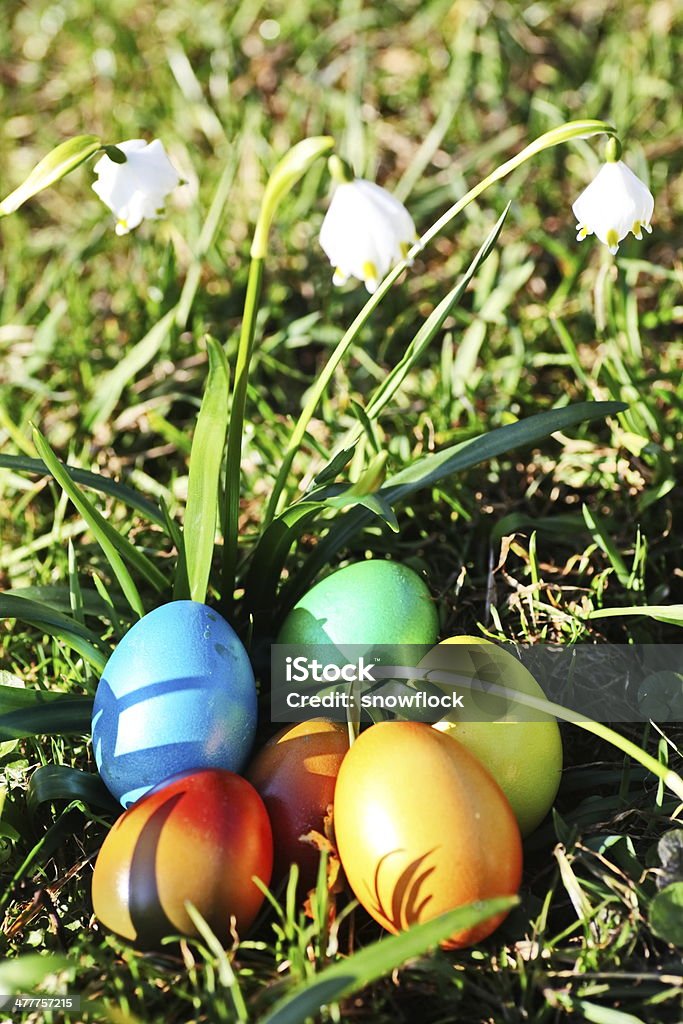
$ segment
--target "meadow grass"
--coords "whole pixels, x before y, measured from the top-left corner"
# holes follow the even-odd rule
[[[600,165],[602,142],[593,140],[551,150],[498,185],[435,240],[372,316],[315,412],[286,484],[290,500],[303,492],[357,421],[357,412],[467,265],[508,202],[511,206],[498,244],[373,429],[363,431],[348,472],[354,480],[377,449],[387,451],[392,474],[424,455],[533,414],[583,400],[623,400],[628,410],[479,465],[419,492],[397,508],[398,534],[376,522],[354,537],[338,559],[388,554],[425,572],[440,603],[442,635],[465,631],[524,641],[676,643],[679,626],[645,615],[590,618],[598,610],[674,605],[681,594],[680,449],[683,426],[681,261],[682,141],[678,72],[683,24],[674,1],[535,4],[426,1],[371,7],[356,0],[291,4],[63,0],[59,3],[6,1],[0,8],[1,193],[8,193],[55,143],[84,131],[108,140],[160,137],[185,179],[162,220],[117,239],[85,166],[0,224],[0,454],[33,456],[32,423],[69,463],[125,482],[176,517],[185,505],[192,434],[207,372],[206,333],[220,341],[234,364],[246,285],[251,232],[267,175],[290,146],[306,135],[331,134],[357,174],[382,182],[405,201],[422,231],[469,187],[536,135],[572,118],[601,118],[618,126],[630,166],[649,181],[656,200],[653,235],[623,243],[616,263],[594,239],[576,245],[570,204]],[[611,747],[566,726],[563,779],[554,814],[527,842],[521,902],[490,940],[473,950],[416,957],[324,1011],[331,1020],[553,1022],[571,1018],[605,1024],[681,1021],[681,953],[651,927],[661,837],[677,828],[677,801]],[[206,940],[173,944],[163,956],[140,956],[96,925],[89,901],[92,862],[113,812],[75,784],[69,802],[29,783],[37,767],[52,764],[95,771],[86,736],[32,738],[0,750],[0,766],[9,792],[0,827],[0,864],[5,880],[0,972],[23,963],[22,992],[41,982],[46,966],[22,958],[44,952],[68,990],[83,994],[83,1021],[259,1021],[284,995],[380,933],[358,910],[328,933],[324,906],[312,925],[282,892],[279,915],[272,907],[229,959]],[[248,558],[293,425],[321,367],[364,301],[361,289],[336,290],[316,238],[326,203],[327,180],[321,160],[281,206],[272,235],[247,402],[240,525],[242,558]],[[91,532],[51,477],[0,468],[0,585],[69,613],[79,578],[86,619],[108,643],[134,619]],[[9,617],[0,623],[1,669],[30,687],[92,696],[98,672],[61,642]],[[106,494],[97,507],[163,570],[173,557],[162,523]],[[631,738],[680,771],[681,728],[622,727]],[[286,564],[284,578],[294,582],[318,540],[305,532]],[[205,223],[213,199],[217,230],[207,246]],[[160,600],[151,587],[140,587],[147,608]]]

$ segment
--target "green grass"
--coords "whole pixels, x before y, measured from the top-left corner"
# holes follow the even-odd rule
[[[423,231],[468,188],[531,138],[569,118],[602,118],[617,125],[632,169],[649,178],[656,201],[653,235],[623,243],[616,264],[594,239],[576,245],[570,204],[599,166],[602,142],[592,140],[550,150],[486,194],[432,243],[372,316],[316,411],[288,478],[287,497],[299,497],[357,421],[357,416],[511,203],[498,245],[373,427],[363,433],[346,474],[356,480],[378,449],[387,453],[387,476],[396,475],[418,458],[514,421],[580,401],[624,401],[628,410],[461,471],[397,504],[398,534],[375,521],[333,554],[334,562],[385,553],[423,570],[439,603],[443,636],[463,630],[524,641],[676,643],[679,628],[646,615],[588,618],[591,611],[669,605],[681,601],[681,436],[683,428],[680,229],[683,157],[677,60],[683,29],[674,2],[583,4],[405,2],[397,5],[216,3],[66,0],[59,4],[8,1],[0,8],[0,165],[5,196],[55,144],[83,131],[108,140],[160,137],[186,179],[160,222],[118,239],[83,167],[0,224],[0,454],[34,457],[33,424],[62,459],[129,485],[180,521],[188,487],[188,458],[208,369],[205,333],[223,343],[233,372],[246,287],[250,238],[265,180],[279,158],[304,135],[331,134],[356,171],[398,192]],[[681,825],[676,801],[616,750],[568,726],[563,729],[566,764],[555,813],[527,842],[521,904],[478,950],[413,957],[397,975],[388,971],[328,1013],[332,1020],[554,1022],[572,1019],[619,1024],[680,1021],[681,953],[652,928],[661,836]],[[282,918],[271,908],[229,961],[203,941],[170,945],[163,956],[138,955],[96,925],[88,899],[92,860],[112,819],[112,810],[70,776],[53,790],[34,771],[49,764],[95,771],[85,736],[43,736],[0,749],[0,769],[9,793],[0,824],[0,867],[5,882],[0,966],[26,964],[20,990],[33,990],[53,963],[17,960],[35,953],[69,957],[62,982],[85,997],[83,1020],[175,1022],[258,1020],[299,985],[380,934],[360,910],[344,920],[334,942],[282,898]],[[316,237],[326,205],[327,180],[321,160],[281,206],[272,235],[248,395],[240,515],[242,582],[292,427],[328,356],[365,301],[362,290],[336,290]],[[49,477],[0,467],[0,585],[70,614],[80,589],[85,625],[109,647],[135,619],[95,535]],[[31,688],[92,696],[97,668],[39,628],[8,618],[0,622],[0,667]],[[100,513],[170,580],[176,556],[164,519],[113,494],[87,491]],[[681,727],[629,726],[621,731],[680,771]],[[282,574],[293,586],[315,553],[319,538],[306,528]],[[202,229],[218,187],[216,238],[201,252]],[[131,570],[146,609],[161,600],[148,579]],[[184,318],[149,335],[182,296]],[[246,636],[246,610],[238,601],[235,620]]]

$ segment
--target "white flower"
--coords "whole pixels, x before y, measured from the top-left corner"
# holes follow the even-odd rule
[[[334,268],[333,282],[338,285],[344,284],[351,276],[363,281],[368,291],[374,292],[382,279],[394,264],[406,258],[410,247],[417,239],[414,222],[403,204],[383,188],[362,178],[338,184],[323,222],[320,234],[320,244]]]
[[[163,145],[158,139],[148,144],[139,138],[120,143],[116,146],[126,157],[126,162],[120,164],[113,161],[106,155],[102,156],[93,167],[99,179],[91,186],[100,198],[117,216],[116,233],[122,235],[137,227],[144,218],[156,219],[163,211],[166,195],[179,184],[180,178],[167,156]]]
[[[618,160],[605,163],[594,179],[575,201],[572,208],[577,219],[578,241],[594,232],[600,240],[609,247],[611,253],[616,254],[619,244],[631,231],[637,239],[642,239],[642,228],[651,233],[650,222],[654,208],[654,199],[648,188],[622,161]]]

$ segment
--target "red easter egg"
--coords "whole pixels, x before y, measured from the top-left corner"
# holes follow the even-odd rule
[[[197,932],[184,904],[190,900],[222,942],[228,941],[231,917],[235,916],[237,932],[243,936],[254,920],[265,897],[252,879],[254,875],[267,885],[272,871],[272,833],[266,809],[256,790],[242,777],[224,770],[207,770],[172,779],[137,802],[118,819],[104,841],[95,866],[92,884],[93,911],[104,926],[142,949],[158,948],[163,937],[176,934],[195,936]]]

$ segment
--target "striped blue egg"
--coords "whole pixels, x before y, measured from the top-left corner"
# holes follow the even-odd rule
[[[127,808],[154,786],[179,773],[208,769],[224,769],[238,773],[250,754],[257,722],[257,696],[253,673],[247,653],[234,630],[215,610],[194,601],[177,601],[163,605],[140,619],[123,637],[109,659],[97,689],[93,710],[92,731],[94,754],[101,777],[112,794]]]

